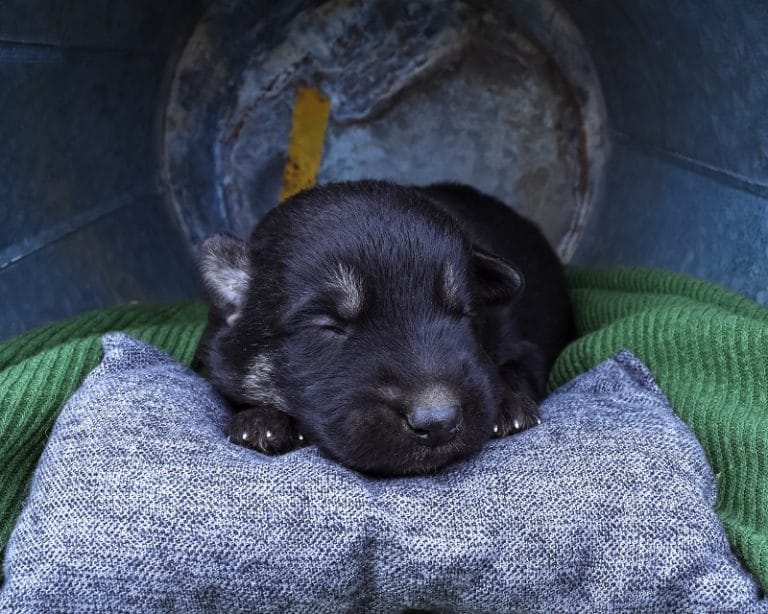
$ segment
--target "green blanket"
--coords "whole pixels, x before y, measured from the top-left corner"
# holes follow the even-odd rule
[[[692,427],[706,450],[718,479],[719,493],[717,510],[726,527],[736,552],[764,586],[768,588],[768,372],[763,358],[768,354],[768,311],[752,302],[713,285],[669,273],[636,269],[593,271],[571,269],[569,275],[580,338],[566,349],[556,364],[550,381],[553,387],[586,370],[623,347],[631,348],[652,370],[681,418]],[[167,306],[129,306],[97,312],[46,327],[0,345],[0,547],[5,544],[23,500],[27,483],[59,408],[101,358],[99,335],[110,330],[122,330],[165,349],[183,363],[190,364],[204,324],[206,307],[198,303]]]

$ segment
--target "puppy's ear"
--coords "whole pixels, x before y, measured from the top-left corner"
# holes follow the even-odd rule
[[[501,305],[513,302],[522,292],[524,288],[524,278],[518,269],[506,260],[476,247],[473,252],[473,266],[480,299],[489,304]]]
[[[217,234],[205,240],[200,250],[199,265],[204,284],[211,302],[224,318],[228,325],[232,325],[239,317],[244,301],[250,279],[250,269],[247,244],[243,241],[230,235],[222,234]]]

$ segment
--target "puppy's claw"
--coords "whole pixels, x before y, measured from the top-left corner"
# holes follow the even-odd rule
[[[537,404],[525,395],[509,391],[506,395],[500,409],[500,416],[497,425],[498,428],[494,428],[494,437],[504,437],[521,432],[530,427],[540,424]]]
[[[232,443],[253,449],[268,455],[281,454],[297,448],[304,443],[296,430],[293,420],[287,415],[281,412],[267,408],[255,408],[241,411],[233,415],[227,428],[228,438]]]

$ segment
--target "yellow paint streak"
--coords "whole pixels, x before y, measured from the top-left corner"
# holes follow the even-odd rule
[[[330,100],[316,88],[300,86],[298,89],[293,114],[291,134],[287,152],[287,157],[280,196],[280,202],[299,192],[315,185],[321,162],[323,145],[330,111]]]

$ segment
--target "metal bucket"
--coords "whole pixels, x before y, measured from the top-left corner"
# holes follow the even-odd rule
[[[176,72],[166,119],[166,170],[174,205],[192,243],[220,228],[245,236],[263,213],[278,203],[297,87],[314,86],[330,99],[330,120],[325,133],[318,181],[380,178],[410,184],[460,180],[495,195],[538,222],[565,261],[574,253],[600,184],[605,152],[604,110],[599,83],[581,38],[565,13],[548,1],[518,2],[351,0],[324,2],[296,2],[266,11],[254,9],[250,2],[215,2],[198,25],[183,53]]]

